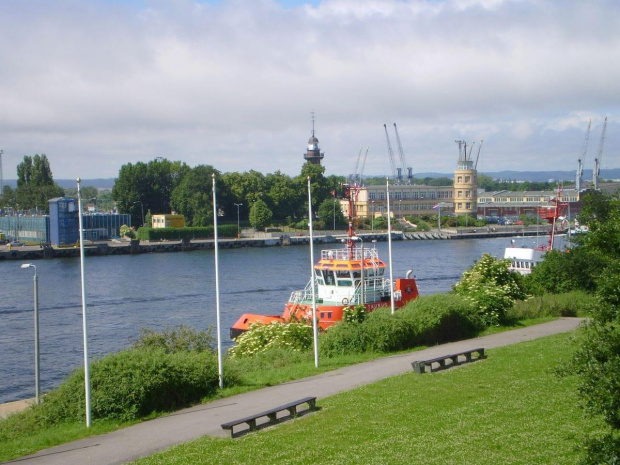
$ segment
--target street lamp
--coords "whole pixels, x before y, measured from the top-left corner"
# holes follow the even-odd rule
[[[441,231],[441,207],[446,204],[442,203],[444,202],[441,202],[436,205],[436,206],[438,210],[438,231]]]
[[[237,206],[237,216],[238,222],[237,220],[238,226],[238,231],[237,238],[240,238],[240,220],[239,211],[239,207],[243,205],[242,203],[234,203],[235,206]]]
[[[36,404],[40,404],[40,373],[39,336],[38,302],[38,279],[36,266],[29,263],[20,265],[22,269],[30,268],[34,268],[34,326],[35,348],[35,392]]]
[[[143,202],[141,201],[135,201],[131,203],[133,204],[140,203],[141,207],[142,225],[143,227],[144,225],[144,217]]]

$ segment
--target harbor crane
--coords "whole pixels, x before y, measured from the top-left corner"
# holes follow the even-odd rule
[[[477,165],[479,160],[481,149],[483,144],[483,140],[480,140],[480,144],[478,149],[476,161],[474,165],[474,169],[477,170]]]
[[[600,172],[600,165],[602,161],[603,151],[606,132],[607,121],[607,117],[605,117],[600,141],[599,145],[598,154],[597,158],[595,158],[595,166],[593,172],[593,188],[598,190],[598,180]]]
[[[388,151],[390,162],[393,177],[398,181],[400,176],[396,174],[398,173],[397,172],[394,159],[393,152],[386,124],[384,124],[384,128],[387,142]]]
[[[359,152],[356,163],[354,173],[350,177],[350,185],[356,185],[361,186],[362,182],[362,178],[368,153],[370,148],[368,146],[362,159],[362,155],[364,148],[362,147]],[[362,162],[360,169],[360,161]]]
[[[590,118],[584,142],[581,153],[581,158],[578,159],[578,166],[576,176],[576,189],[578,192],[581,190],[583,182],[583,167],[585,163],[585,159],[587,154],[587,150],[588,146],[591,127],[591,120]]]
[[[411,184],[413,176],[411,167],[406,167],[406,165],[404,153],[398,132],[396,123],[394,123],[394,127],[397,141],[398,145],[400,159],[401,167],[401,173],[404,173],[406,169],[408,171],[407,176],[407,184]]]
[[[395,162],[392,148],[386,124],[384,124],[384,128],[386,136],[388,151],[392,173],[394,178],[398,184],[402,184],[403,178],[403,173],[407,170],[408,183],[411,183],[413,176],[411,167],[407,168],[406,166],[404,154],[400,140],[397,128],[396,123],[394,123],[394,127],[398,144],[399,150],[400,162],[400,166],[397,167]]]

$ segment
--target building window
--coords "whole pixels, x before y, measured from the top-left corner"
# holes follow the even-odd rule
[[[471,207],[471,204],[469,203],[470,202],[466,203],[466,208],[468,211]]]
[[[472,197],[471,196],[471,191],[467,190],[468,191],[465,191],[467,199],[468,198]]]
[[[457,193],[457,197],[460,198],[462,198],[462,192],[460,189]]]
[[[470,176],[465,176],[465,183],[470,183],[471,176],[470,178]]]

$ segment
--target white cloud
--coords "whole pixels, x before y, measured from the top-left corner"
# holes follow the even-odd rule
[[[191,164],[211,164],[221,171],[299,172],[310,128],[310,111],[316,111],[316,129],[328,174],[346,174],[353,169],[360,147],[371,146],[365,173],[390,174],[383,124],[397,122],[407,161],[415,171],[451,172],[458,154],[454,139],[485,140],[479,167],[483,170],[522,169],[572,169],[581,148],[588,119],[593,118],[593,141],[604,116],[609,115],[606,150],[609,167],[617,166],[620,84],[620,4],[612,0],[581,2],[526,0],[325,0],[317,5],[285,6],[273,0],[224,0],[214,4],[188,0],[127,2],[62,0],[55,2],[35,0],[0,3],[0,145],[4,150],[4,177],[14,177],[15,167],[24,154],[47,153],[56,178],[80,177],[114,177],[123,163],[150,160],[159,155]]]

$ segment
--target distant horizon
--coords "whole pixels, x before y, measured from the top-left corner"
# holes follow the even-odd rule
[[[500,179],[511,178],[518,182],[548,182],[550,178],[554,181],[575,181],[576,172],[569,171],[552,171],[548,170],[530,171],[507,170],[492,172],[485,172],[478,170],[479,174],[490,176],[495,180]],[[116,177],[106,178],[82,178],[82,186],[101,187],[101,183],[107,185],[101,188],[111,188],[115,181]],[[601,170],[600,179],[620,179],[620,168],[606,168]],[[454,173],[425,172],[423,173],[414,173],[413,177],[418,179],[428,177],[436,178],[441,177],[453,177]],[[75,179],[67,178],[54,178],[54,182],[58,184],[63,188],[77,187],[67,185],[70,183],[75,183]],[[584,181],[589,181],[592,177],[593,170],[584,169],[583,174]],[[16,186],[17,179],[4,179],[4,185]],[[370,178],[385,177],[385,175],[379,175],[365,174],[362,178]],[[99,185],[87,184],[99,181]],[[349,175],[335,175],[347,178]]]

